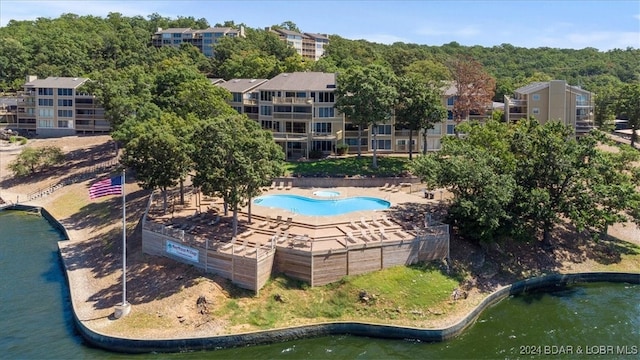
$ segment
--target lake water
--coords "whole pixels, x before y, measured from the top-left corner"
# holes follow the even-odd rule
[[[73,326],[68,289],[55,243],[62,238],[42,217],[22,212],[0,211],[0,272],[4,279],[0,286],[0,359],[200,359],[204,358],[219,359],[408,359],[416,358],[461,359],[477,358],[498,359],[510,358],[633,359],[639,358],[640,326],[640,286],[623,284],[594,284],[582,285],[549,294],[537,294],[507,298],[485,312],[476,323],[461,336],[451,341],[431,344],[409,341],[388,340],[346,336],[333,336],[260,346],[215,351],[174,354],[154,354],[130,355],[113,353],[85,346]]]

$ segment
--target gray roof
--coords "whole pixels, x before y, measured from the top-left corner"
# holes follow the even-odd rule
[[[233,93],[244,93],[252,90],[267,81],[267,79],[232,79],[225,82],[215,84]]]
[[[323,34],[309,33],[304,33],[304,35],[306,35],[311,38],[316,39],[324,39],[328,40],[329,39],[327,34]]]
[[[25,83],[25,86],[31,87],[42,88],[76,88],[80,86],[89,79],[88,78],[72,77],[49,77],[45,79],[36,79],[30,82]]]
[[[304,34],[301,34],[301,33],[289,30],[280,28],[274,28],[271,30],[273,30],[280,33],[288,35],[294,35],[301,36]]]
[[[190,28],[169,28],[167,29],[163,29],[156,32],[155,34],[170,33],[181,33],[190,32],[194,31]]]
[[[519,88],[514,91],[514,92],[518,93],[527,94],[543,89],[549,86],[549,82],[534,82]]]
[[[336,84],[336,73],[310,72],[295,72],[293,73],[282,73],[258,87],[258,90],[269,90],[300,91],[318,91],[335,90]]]

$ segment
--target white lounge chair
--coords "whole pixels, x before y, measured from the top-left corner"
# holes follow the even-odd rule
[[[282,216],[280,215],[279,214],[271,225],[269,225],[269,228],[273,228],[271,229],[278,227],[280,222],[282,221]]]
[[[353,243],[357,243],[357,241],[353,235],[353,233],[351,232],[346,232],[346,237],[348,242]]]
[[[291,190],[293,186],[291,181],[289,181],[286,186],[285,189],[287,190]]]
[[[282,181],[279,183],[278,190],[283,190],[285,185],[284,186],[284,182]]]
[[[267,215],[264,221],[258,224],[259,227],[264,227],[268,225],[271,220],[271,219],[270,215]]]
[[[288,217],[286,221],[280,228],[282,230],[288,230],[286,229],[290,228],[292,222],[292,218],[290,217]]]
[[[382,222],[386,225],[389,226],[393,226],[393,224],[390,219],[385,215],[387,214],[383,214],[381,217]]]
[[[365,218],[363,217],[361,217],[360,220],[361,226],[366,229],[369,229],[370,227]]]
[[[275,181],[273,181],[270,187],[271,190],[275,189],[277,185],[277,182]]]
[[[350,225],[353,230],[358,230],[359,228],[359,226],[353,221],[355,220],[350,220]]]
[[[371,221],[372,225],[378,228],[382,228],[383,226],[383,224],[382,224],[378,221],[376,217],[372,217]]]
[[[389,183],[385,183],[382,187],[379,188],[379,190],[386,191],[389,187]]]
[[[373,241],[373,239],[369,233],[365,229],[361,229],[361,236],[364,240],[369,241]]]
[[[384,229],[385,228],[380,228],[379,230],[381,238],[385,240],[389,239],[388,238],[388,237]]]

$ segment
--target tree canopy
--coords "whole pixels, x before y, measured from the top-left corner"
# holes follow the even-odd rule
[[[638,167],[634,162],[640,160],[640,155],[625,144],[618,153],[601,150],[597,145],[607,140],[601,133],[595,132],[575,140],[571,129],[558,122],[549,122],[541,125],[534,119],[524,119],[514,125],[490,120],[484,125],[466,123],[461,125],[464,138],[450,137],[443,140],[442,151],[417,158],[412,165],[414,170],[431,188],[444,187],[454,194],[449,213],[452,221],[463,235],[482,241],[493,241],[500,237],[535,238],[540,233],[544,244],[551,244],[551,231],[558,225],[568,220],[579,231],[588,230],[595,234],[604,234],[610,224],[627,221],[640,222],[639,212],[640,202]]]
[[[395,86],[396,76],[387,68],[376,63],[365,67],[353,67],[338,75],[336,94],[335,108],[344,114],[353,122],[358,125],[358,156],[361,157],[361,144],[362,130],[372,126],[373,144],[373,158],[372,167],[377,168],[377,125],[384,123],[391,118],[391,112],[397,98],[397,91]]]
[[[242,114],[231,116],[220,116],[202,121],[200,129],[194,133],[193,142],[198,151],[193,152],[194,171],[193,184],[201,189],[204,194],[220,196],[233,210],[233,234],[237,234],[237,215],[238,207],[260,192],[260,188],[269,184],[274,177],[282,175],[283,171],[282,164],[284,157],[281,147],[274,142],[270,131],[261,129],[259,125]]]

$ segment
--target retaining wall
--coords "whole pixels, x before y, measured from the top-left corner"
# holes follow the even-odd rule
[[[476,320],[483,311],[501,300],[511,295],[557,288],[574,284],[594,282],[607,282],[640,284],[640,273],[618,273],[601,272],[597,273],[557,274],[524,280],[502,288],[489,295],[473,310],[457,323],[447,328],[426,329],[357,322],[337,322],[238,334],[200,338],[148,340],[117,338],[102,334],[86,327],[76,319],[81,335],[93,346],[112,351],[130,353],[175,352],[209,350],[267,344],[330,335],[350,335],[403,340],[419,340],[425,342],[438,342],[450,339],[459,335]]]

